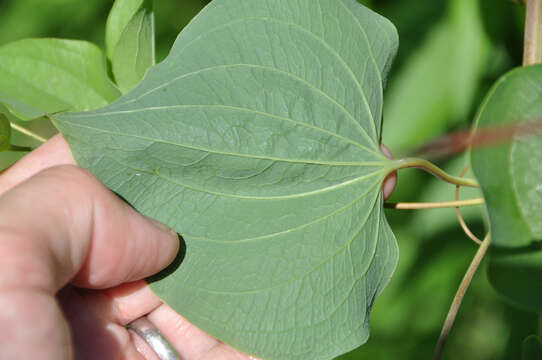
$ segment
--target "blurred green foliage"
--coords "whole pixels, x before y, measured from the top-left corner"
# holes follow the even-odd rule
[[[531,335],[524,340],[523,347],[522,360],[536,360],[542,358],[542,340],[538,337],[534,335]]]
[[[397,155],[403,156],[426,141],[451,131],[469,127],[479,104],[494,81],[505,72],[521,63],[523,8],[507,0],[366,0],[361,1],[394,22],[400,35],[401,47],[388,81],[388,88],[385,95],[385,120],[383,140]],[[442,324],[461,278],[477,248],[463,233],[455,220],[455,211],[447,209],[420,212],[388,211],[388,217],[400,245],[400,264],[390,284],[376,302],[371,319],[372,334],[368,343],[340,359],[430,359]],[[466,296],[444,353],[444,359],[494,360],[521,359],[523,340],[532,333],[542,335],[542,323],[537,314],[520,311],[502,301],[490,287],[483,265]],[[105,21],[113,0],[0,0],[0,44],[28,37],[59,37],[90,40],[103,47]],[[155,5],[158,61],[164,58],[180,30],[208,1],[204,0],[159,0]],[[392,201],[423,201],[452,200],[455,189],[415,170],[406,170],[400,173],[398,186]],[[482,237],[484,230],[483,208],[465,208],[465,216],[475,233]],[[465,164],[463,157],[441,161],[440,165],[457,175]],[[25,146],[37,145],[15,133],[12,138]],[[35,124],[39,128],[50,136],[52,130],[46,125]],[[461,193],[463,198],[478,197],[475,191]],[[6,153],[2,155],[16,157],[21,155]]]

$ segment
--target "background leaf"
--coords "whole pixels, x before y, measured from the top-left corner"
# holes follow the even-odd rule
[[[0,171],[10,166],[15,162],[28,153],[28,151],[24,151],[24,148],[31,149],[38,147],[42,143],[37,140],[12,129],[10,137],[10,147],[13,148],[6,151],[0,152]],[[31,121],[27,121],[21,120],[16,117],[4,106],[0,103],[0,114],[3,114],[7,118],[10,123],[14,123],[31,131],[38,134],[47,139],[59,132],[56,129],[47,118],[41,118]]]
[[[368,338],[368,314],[375,298],[387,283],[398,259],[395,240],[383,215],[381,183],[394,165],[379,151],[383,81],[398,44],[394,25],[352,0],[309,0],[290,3],[267,1],[214,0],[181,34],[167,59],[149,71],[141,85],[112,105],[94,112],[54,116],[54,121],[69,142],[77,163],[92,170],[104,183],[145,214],[162,221],[181,233],[186,242],[186,259],[174,273],[150,285],[160,298],[202,329],[241,350],[267,359],[326,359],[357,347]]]
[[[540,312],[542,309],[542,284],[540,280],[542,273],[542,249],[539,245],[535,245],[522,249],[495,249],[491,252],[490,263],[488,269],[488,276],[492,285],[510,303],[523,309]]]
[[[426,34],[423,47],[403,65],[403,71],[398,76],[390,90],[386,102],[386,120],[384,125],[385,142],[396,151],[404,151],[419,146],[439,134],[443,134],[459,122],[465,121],[476,94],[477,87],[484,70],[489,52],[489,43],[480,18],[478,2],[470,0],[450,0],[445,18]]]
[[[33,119],[45,113],[52,113],[60,111],[81,111],[93,109],[106,105],[119,96],[119,92],[108,80],[105,68],[105,60],[99,48],[87,42],[80,41],[53,39],[28,39],[14,42],[0,47],[0,101],[19,118],[26,120]]]
[[[542,253],[539,242],[542,238],[542,138],[540,133],[535,130],[530,134],[512,138],[510,142],[473,151],[472,156],[473,169],[479,181],[485,197],[489,216],[492,240],[496,248],[491,252],[490,265],[488,271],[489,279],[498,292],[516,306],[536,311],[542,311],[542,287],[540,281],[542,274]],[[539,91],[542,84],[542,64],[514,70],[500,79],[485,100],[477,120],[477,127],[483,127],[519,124],[538,121],[542,118],[542,96]]]
[[[141,8],[146,1],[147,0],[115,0],[108,17],[106,25],[106,32],[105,36],[106,52],[108,58],[113,59],[116,47],[121,39],[126,28],[136,14]]]
[[[0,152],[7,151],[10,147],[11,127],[10,123],[8,119],[4,114],[0,113]]]
[[[542,341],[539,337],[535,335],[531,335],[524,340],[523,347],[522,360],[536,360],[542,358]]]
[[[50,0],[46,1],[30,0],[0,0],[0,16],[2,20],[0,24],[0,45],[27,38],[44,37],[85,39],[103,46],[104,30],[107,14],[111,7],[112,0],[94,0],[90,1],[72,0]]]
[[[474,151],[472,155],[472,166],[482,188],[486,200],[489,216],[493,243],[498,246],[507,247],[529,246],[533,241],[542,240],[542,138],[538,136],[522,136],[509,142]],[[476,123],[478,127],[485,127],[516,124],[538,121],[542,118],[542,98],[538,88],[542,85],[542,66],[533,66],[514,70],[501,78],[484,101]],[[531,135],[538,135],[535,129]]]
[[[142,1],[137,10],[123,29],[120,37],[114,47],[112,58],[112,67],[116,82],[123,93],[127,92],[137,85],[143,77],[148,68],[155,64],[154,25],[154,15],[151,1]],[[129,11],[122,7],[122,14],[117,14],[120,10],[118,4],[129,3],[133,1],[117,1],[114,6],[110,17],[111,21],[108,25],[116,18],[126,20],[122,15],[127,16]],[[108,43],[115,40],[110,39],[113,35],[108,31]],[[111,25],[107,29],[112,32]]]
[[[399,71],[392,75],[392,80],[386,95],[383,141],[396,156],[402,156],[437,136],[441,136],[454,129],[467,127],[470,123],[469,117],[476,102],[480,84],[486,73],[491,47],[484,29],[478,2],[470,0],[452,0],[445,3],[424,1],[413,4],[410,0],[390,10],[397,20],[402,39],[399,55]],[[402,171],[392,201],[415,201],[414,197],[429,179],[418,171]],[[401,59],[402,51],[409,56],[405,59]],[[435,19],[434,14],[441,14],[440,18]],[[405,222],[409,217],[403,216]]]

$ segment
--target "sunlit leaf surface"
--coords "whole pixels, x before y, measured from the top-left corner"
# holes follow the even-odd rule
[[[83,41],[55,39],[28,39],[10,43],[0,47],[0,102],[20,119],[29,120],[42,116],[46,113],[52,113],[60,111],[82,111],[94,109],[104,106],[116,99],[120,94],[107,77],[105,59],[100,49],[93,44]]]

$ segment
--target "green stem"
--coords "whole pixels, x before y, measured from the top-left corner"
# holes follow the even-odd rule
[[[452,208],[456,208],[468,206],[472,206],[484,204],[484,198],[475,198],[473,199],[464,200],[441,202],[415,202],[411,203],[407,202],[395,203],[385,203],[384,206],[386,208],[402,210],[416,210],[431,209]]]
[[[527,66],[535,64],[542,63],[542,0],[526,0],[526,17],[525,24],[524,47],[523,65]]]
[[[42,143],[44,143],[48,140],[26,128],[11,122],[11,128],[15,130],[38,141]]]
[[[450,308],[443,326],[434,354],[433,360],[439,360],[441,356],[444,346],[450,332],[463,299],[466,292],[483,258],[488,248],[490,241],[490,235],[488,234],[479,247],[460,284]]]
[[[478,183],[472,179],[467,179],[454,176],[448,174],[437,166],[427,160],[415,158],[406,158],[404,159],[396,160],[395,163],[397,164],[394,169],[395,170],[407,168],[418,168],[423,170],[441,179],[446,182],[456,185],[460,186],[473,187],[479,187]]]

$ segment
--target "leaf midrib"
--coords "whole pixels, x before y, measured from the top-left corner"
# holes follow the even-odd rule
[[[364,151],[378,156],[379,157],[383,157],[381,154],[351,139],[350,139],[326,129],[304,122],[266,112],[238,106],[215,104],[187,104],[185,105],[171,105],[151,107],[133,109],[131,110],[121,110],[110,112],[106,112],[90,114],[78,114],[77,117],[82,118],[88,117],[93,118],[112,115],[114,116],[120,114],[131,114],[149,111],[155,111],[190,108],[215,109],[224,109],[249,113],[271,118],[292,123],[298,126],[309,128],[309,129],[321,132],[329,136],[335,137],[359,148]]]
[[[124,134],[119,132],[97,128],[76,123],[68,120],[52,117],[53,121],[60,128],[62,126],[58,124],[63,122],[75,127],[83,128],[108,134],[123,137],[131,137],[142,140],[191,149],[220,155],[224,155],[237,157],[276,161],[292,163],[299,163],[320,165],[341,166],[357,166],[380,165],[384,165],[390,161],[382,155],[378,154],[384,161],[366,162],[341,162],[321,161],[306,159],[290,159],[274,157],[262,155],[254,155],[238,153],[219,151],[190,145],[182,144],[141,135],[131,134]]]
[[[155,176],[173,184],[199,192],[207,193],[207,194],[237,199],[254,200],[277,200],[292,199],[316,195],[339,189],[376,176],[381,175],[387,172],[387,168],[361,176],[339,183],[308,192],[294,194],[273,196],[263,196],[241,195],[232,194],[209,190],[204,188],[186,184],[174,179],[159,173],[159,170],[151,171],[136,168],[132,166],[121,162],[113,157],[104,155],[104,158],[107,158],[115,162],[120,165],[140,173],[144,173]]]

